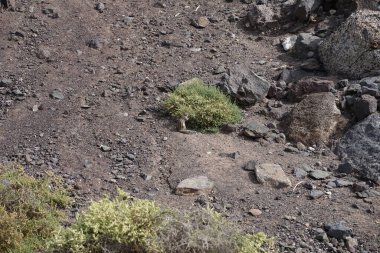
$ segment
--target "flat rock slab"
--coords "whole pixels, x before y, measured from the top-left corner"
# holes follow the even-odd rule
[[[276,164],[265,163],[265,164],[256,165],[255,170],[255,174],[257,182],[261,184],[269,186],[273,188],[283,188],[288,187],[292,185],[290,179],[288,178],[280,165]]]
[[[244,126],[243,132],[247,137],[256,138],[263,138],[267,136],[270,131],[270,129],[266,126],[265,125],[260,123],[251,122]]]
[[[329,178],[331,174],[330,172],[318,170],[313,170],[315,171],[311,171],[309,175],[312,179],[319,180],[321,180]]]
[[[205,176],[196,176],[198,177],[189,178],[184,180],[180,182],[176,188],[176,194],[185,196],[192,195],[206,194],[210,193],[214,186],[214,183]]]

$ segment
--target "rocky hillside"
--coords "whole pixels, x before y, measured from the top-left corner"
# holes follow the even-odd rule
[[[76,199],[71,211],[72,218],[93,199],[98,199],[107,194],[113,195],[120,188],[136,197],[154,200],[161,205],[187,210],[209,205],[240,225],[247,232],[262,231],[276,238],[280,252],[380,252],[380,112],[380,10],[378,1],[362,0],[355,2],[340,0],[290,0],[286,1],[248,0],[186,0],[64,0],[0,0],[0,159],[3,164],[15,162],[23,165],[29,174],[39,176],[47,171],[53,171],[63,177],[65,184]],[[240,124],[224,126],[217,134],[199,133],[188,135],[176,131],[177,121],[167,116],[161,104],[180,83],[195,77],[218,87],[242,108],[243,118]]]

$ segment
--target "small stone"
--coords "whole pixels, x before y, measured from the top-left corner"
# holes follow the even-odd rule
[[[354,253],[356,252],[356,249],[358,245],[358,243],[357,239],[353,238],[349,236],[349,238],[348,236],[345,240],[346,249],[347,248],[349,252]]]
[[[33,105],[32,110],[33,112],[37,112],[39,110],[39,106],[37,105]]]
[[[209,19],[207,17],[203,16],[202,16],[197,19],[192,21],[192,23],[191,23],[194,27],[199,28],[204,28],[208,26],[209,24]]]
[[[309,195],[310,198],[313,199],[317,199],[321,197],[325,194],[323,191],[319,190],[311,190],[310,194]]]
[[[45,48],[40,48],[37,53],[37,55],[36,53],[37,58],[45,60],[49,60],[51,56],[51,54],[49,50]]]
[[[296,154],[301,152],[296,148],[291,146],[290,146],[286,147],[285,147],[284,151],[289,153],[293,153]]]
[[[90,39],[92,40],[88,41],[87,45],[91,48],[96,49],[102,49],[104,44],[104,41],[100,38],[96,38],[94,39]]]
[[[252,160],[248,162],[243,168],[244,170],[249,171],[254,171],[257,164],[258,163],[254,160]]]
[[[293,48],[295,44],[297,39],[297,35],[293,35],[288,37],[287,37],[283,40],[282,45],[283,49],[286,51],[288,51]]]
[[[309,176],[313,179],[318,180],[322,180],[330,177],[331,173],[326,171],[318,170],[314,170],[309,173]]]
[[[51,92],[50,96],[55,99],[62,100],[60,99],[64,99],[64,97],[63,93],[59,90],[53,90],[55,91]]]
[[[262,211],[258,209],[252,208],[254,209],[250,209],[249,212],[252,216],[260,216],[262,213]]]
[[[107,146],[102,144],[101,146],[100,144],[100,147],[101,151],[106,152],[107,152],[111,151],[111,147]]]
[[[8,87],[12,85],[13,81],[11,79],[5,78],[3,79],[1,79],[0,82],[0,87]]]
[[[300,168],[296,168],[298,167],[294,168],[293,173],[294,176],[298,178],[304,178],[309,174],[306,171]]]
[[[299,150],[304,151],[308,150],[307,149],[307,147],[302,143],[301,142],[297,142],[296,146]]]
[[[320,241],[324,242],[328,242],[329,241],[328,237],[326,233],[323,229],[319,228],[318,228],[314,231],[316,232],[316,236],[315,238]]]
[[[105,10],[105,6],[104,3],[98,3],[96,6],[96,10],[97,10],[101,13]]]
[[[176,194],[179,195],[192,195],[207,194],[211,192],[214,186],[214,182],[210,181],[206,176],[200,176],[196,177],[190,178],[184,180],[180,182],[176,188]]]

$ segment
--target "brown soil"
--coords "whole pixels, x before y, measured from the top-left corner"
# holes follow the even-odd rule
[[[138,197],[152,199],[161,204],[186,210],[196,206],[197,197],[176,196],[173,192],[179,181],[191,176],[206,175],[216,183],[216,189],[207,199],[214,208],[224,213],[231,219],[239,222],[246,231],[262,231],[277,238],[283,252],[291,252],[301,247],[304,252],[326,252],[330,246],[315,239],[314,229],[330,222],[346,221],[359,241],[359,248],[368,252],[379,252],[380,228],[380,205],[377,197],[365,202],[347,188],[332,189],[331,198],[323,197],[317,200],[307,199],[309,191],[301,185],[294,189],[271,189],[254,183],[250,174],[241,168],[249,160],[281,164],[294,185],[301,180],[292,176],[292,169],[299,164],[314,165],[318,162],[331,170],[337,169],[338,160],[330,150],[325,156],[318,152],[307,155],[285,153],[284,144],[255,142],[236,134],[202,134],[188,135],[175,132],[175,123],[162,113],[161,105],[168,87],[196,76],[210,83],[216,83],[221,75],[213,75],[213,70],[219,66],[227,67],[237,63],[246,63],[260,75],[272,82],[277,78],[282,65],[294,65],[297,61],[283,51],[276,43],[280,37],[259,36],[241,28],[243,22],[228,22],[231,13],[243,18],[250,6],[236,1],[228,3],[221,0],[213,1],[162,1],[163,7],[155,1],[128,0],[105,0],[105,10],[101,13],[95,9],[97,1],[85,0],[43,1],[17,0],[17,11],[3,10],[0,14],[0,78],[12,79],[12,87],[0,87],[0,157],[3,162],[14,161],[24,164],[28,172],[36,175],[50,169],[61,175],[76,197],[73,214],[88,204],[89,200],[115,193],[117,186]],[[258,105],[244,110],[244,123],[253,120],[267,123],[276,121],[263,113],[265,105]],[[215,21],[202,30],[190,25],[190,18],[207,15]],[[250,208],[260,208],[264,213],[257,218],[247,214]],[[88,46],[89,40],[99,39],[102,48],[95,49]],[[64,99],[53,99],[50,93],[58,89],[64,94]],[[51,7],[58,16],[44,14],[42,10]],[[236,160],[222,155],[234,152],[240,153]],[[101,145],[111,147],[110,151],[102,152]],[[323,182],[313,181],[317,188]]]

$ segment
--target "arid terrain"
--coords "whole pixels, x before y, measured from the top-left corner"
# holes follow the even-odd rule
[[[283,30],[267,32],[246,27],[246,16],[252,5],[240,1],[208,0],[104,0],[100,7],[98,1],[86,0],[44,1],[20,0],[13,11],[5,8],[0,12],[0,82],[0,158],[2,163],[15,162],[22,164],[32,176],[51,170],[63,177],[76,200],[71,209],[71,218],[90,202],[107,194],[113,196],[118,187],[136,197],[156,200],[160,205],[186,210],[209,205],[240,225],[247,232],[262,231],[276,238],[280,252],[380,252],[380,197],[375,195],[360,199],[350,185],[363,181],[357,177],[340,175],[336,171],[340,162],[333,150],[338,139],[324,145],[315,145],[302,151],[286,141],[257,140],[241,135],[240,131],[246,123],[255,122],[273,126],[278,133],[282,132],[278,116],[289,112],[295,104],[281,98],[271,97],[252,106],[242,107],[244,120],[230,133],[200,133],[188,135],[176,132],[176,122],[163,111],[162,104],[172,89],[181,82],[197,77],[210,84],[217,84],[226,70],[237,64],[244,65],[275,86],[284,68],[297,66],[302,62],[292,54],[284,50],[281,41],[291,32]],[[251,159],[259,163],[280,164],[292,183],[290,187],[278,189],[258,184],[250,171],[242,169]],[[216,184],[209,196],[177,196],[174,191],[180,181],[196,176],[206,176]],[[351,242],[321,236],[325,225],[343,221],[352,231],[352,236],[359,244],[353,248],[346,245]],[[294,168],[305,168],[331,172],[331,176],[320,179],[296,177]],[[349,187],[327,187],[335,176],[349,182]],[[191,20],[205,16],[210,21],[203,28],[197,27]],[[310,189],[322,190],[322,196],[310,198]],[[310,29],[310,24],[306,21],[294,34]],[[346,77],[329,74],[328,79],[335,82]],[[370,181],[368,187],[378,193],[380,187]],[[259,209],[261,214],[251,215],[250,209]],[[320,76],[322,72],[313,72],[309,75]]]

